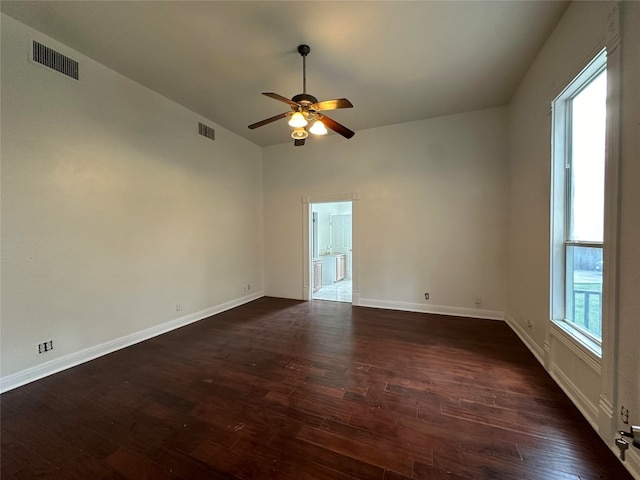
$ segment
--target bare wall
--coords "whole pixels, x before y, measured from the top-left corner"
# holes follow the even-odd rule
[[[262,227],[262,172],[260,148],[175,103],[2,14],[2,309],[2,377],[13,375],[117,340],[219,306],[231,304],[263,288]],[[32,38],[81,62],[79,82],[28,60]],[[199,120],[217,129],[215,142],[196,134]],[[37,343],[53,339],[54,350],[38,355]],[[242,290],[249,283],[250,293]]]
[[[631,413],[630,420],[635,425],[640,424],[640,17],[640,2],[626,2],[624,6],[622,55],[623,63],[622,85],[623,99],[622,111],[620,184],[620,246],[619,269],[620,279],[619,298],[618,358],[616,366],[618,403],[628,408]],[[636,450],[637,456],[637,474],[640,475],[640,450]]]
[[[302,299],[303,275],[303,196],[318,197],[356,193],[360,196],[354,204],[354,256],[358,258],[359,297],[362,304],[390,305],[410,309],[438,307],[459,313],[484,311],[500,316],[505,309],[506,235],[506,206],[507,128],[505,107],[361,131],[350,141],[336,135],[324,138],[310,138],[304,148],[286,144],[264,148],[265,285],[267,295]],[[482,299],[481,305],[476,306],[473,299],[479,295]],[[429,303],[424,300],[424,292],[432,294]]]

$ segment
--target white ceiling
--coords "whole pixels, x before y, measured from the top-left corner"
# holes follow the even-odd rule
[[[322,100],[346,97],[355,105],[353,109],[330,112],[331,117],[355,131],[364,129],[507,104],[522,77],[569,4],[563,1],[377,1],[373,2],[317,1],[1,1],[1,11],[171,99],[263,147],[289,141],[290,129],[283,120],[249,131],[247,125],[288,110],[289,106],[259,94],[273,91],[289,98],[302,91],[302,61],[296,49],[303,42],[312,48],[307,60],[307,92]]]

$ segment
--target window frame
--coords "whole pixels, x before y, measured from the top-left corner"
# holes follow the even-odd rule
[[[602,341],[589,332],[567,319],[566,311],[567,303],[567,250],[572,247],[602,248],[602,258],[605,259],[605,242],[570,240],[571,223],[570,210],[572,205],[571,190],[572,185],[571,164],[572,131],[571,112],[573,99],[599,75],[605,71],[608,77],[606,49],[602,49],[562,91],[551,103],[552,111],[551,201],[550,224],[550,319],[567,333],[579,344],[598,356],[602,357]],[[605,172],[607,171],[608,153],[607,145],[609,132],[609,105],[607,102],[607,114],[605,138]],[[606,278],[604,275],[601,302],[601,331],[604,332],[605,308],[603,298]],[[605,204],[607,193],[606,172],[605,174]],[[607,209],[605,205],[604,214],[606,218]]]

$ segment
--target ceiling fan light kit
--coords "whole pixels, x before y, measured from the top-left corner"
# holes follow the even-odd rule
[[[301,112],[295,112],[291,117],[288,123],[289,125],[290,126],[296,128],[303,127],[307,126],[308,122],[304,116]]]
[[[306,57],[310,52],[310,47],[306,45],[300,45],[297,50],[303,59],[303,93],[298,94],[289,99],[276,93],[266,92],[262,94],[287,104],[291,107],[291,112],[286,112],[250,125],[248,129],[254,129],[283,118],[290,117],[288,123],[294,130],[291,134],[295,146],[302,146],[309,133],[316,135],[327,135],[327,127],[348,139],[352,138],[355,134],[354,132],[324,114],[318,112],[353,107],[350,101],[345,98],[324,101],[320,102],[312,95],[306,93]],[[313,120],[311,128],[307,132],[306,127]]]
[[[302,140],[308,137],[308,133],[305,129],[304,127],[297,127],[296,129],[295,127],[291,134],[291,137],[296,140]]]
[[[315,135],[326,135],[328,132],[325,126],[322,122],[321,120],[316,120],[309,130],[309,132]]]

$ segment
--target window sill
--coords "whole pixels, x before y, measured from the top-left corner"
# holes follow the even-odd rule
[[[550,333],[565,345],[583,360],[594,370],[599,374],[601,370],[601,366],[602,350],[601,346],[595,342],[565,321],[551,320],[551,326]]]

